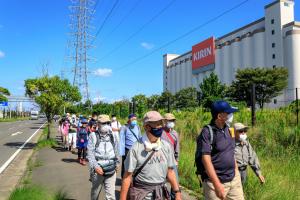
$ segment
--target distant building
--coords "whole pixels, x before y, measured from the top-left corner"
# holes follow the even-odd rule
[[[269,106],[280,106],[295,99],[295,88],[300,88],[300,22],[294,21],[294,1],[288,0],[277,0],[272,3],[265,6],[265,17],[262,18],[236,30],[216,39],[212,37],[193,46],[192,50],[182,55],[170,54],[163,55],[163,85],[164,91],[169,91],[173,94],[186,87],[197,87],[212,71],[217,74],[222,83],[229,85],[235,79],[235,73],[237,69],[262,67],[273,68],[282,66],[287,67],[289,72],[288,87],[284,94],[277,98],[277,104]]]

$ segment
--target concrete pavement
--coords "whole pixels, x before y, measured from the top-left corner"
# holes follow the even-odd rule
[[[35,155],[35,159],[42,163],[42,166],[33,169],[32,176],[32,183],[46,188],[53,193],[62,189],[69,195],[68,199],[85,200],[90,199],[90,192],[91,184],[88,179],[89,179],[89,171],[87,166],[80,165],[77,161],[77,155],[58,147],[59,148],[45,148],[41,150]],[[119,199],[120,187],[121,185],[120,172],[117,177],[116,186],[116,198]],[[192,200],[197,199],[183,192],[183,199],[188,200]],[[103,190],[100,195],[99,199],[105,199]],[[58,138],[60,136],[55,136]],[[56,129],[52,129],[55,131]]]

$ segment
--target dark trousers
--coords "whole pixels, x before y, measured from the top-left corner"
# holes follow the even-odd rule
[[[124,162],[129,151],[129,149],[125,148],[125,154],[126,155],[122,156],[122,166],[121,173],[121,177],[122,179],[125,172],[124,163]]]
[[[245,170],[239,170],[240,175],[242,184],[244,185],[246,181],[247,177],[247,168],[243,169]]]
[[[78,148],[78,159],[82,158],[85,159],[86,159],[86,150],[88,149],[84,148]]]

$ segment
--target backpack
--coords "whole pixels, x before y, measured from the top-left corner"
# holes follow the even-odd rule
[[[197,145],[195,155],[195,164],[194,164],[196,167],[196,173],[197,175],[201,175],[203,174],[205,170],[204,166],[202,162],[202,156],[201,149],[199,145],[200,144],[200,140],[201,134],[197,137]],[[207,127],[209,131],[210,137],[210,141],[211,149],[213,148],[214,136],[214,135],[211,125],[207,125],[203,128]]]
[[[87,128],[79,128],[78,133],[78,141],[81,143],[83,143],[87,141],[88,139],[88,132]]]
[[[115,146],[114,136],[113,135],[111,131],[109,134],[109,139],[111,140],[109,140],[112,145],[115,156],[114,161],[108,165],[106,166],[101,166],[103,170],[104,174],[104,176],[109,176],[115,173],[117,158],[117,154]],[[98,148],[101,142],[103,142],[102,138],[101,140],[100,134],[97,130],[95,133],[96,137],[96,141],[95,148],[96,149]],[[106,149],[106,146],[105,147]]]

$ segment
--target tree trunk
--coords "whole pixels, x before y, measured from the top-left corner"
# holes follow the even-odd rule
[[[51,123],[51,119],[47,119],[48,123],[48,130],[47,135],[47,139],[50,139],[51,132],[50,129],[51,125],[50,127]]]

